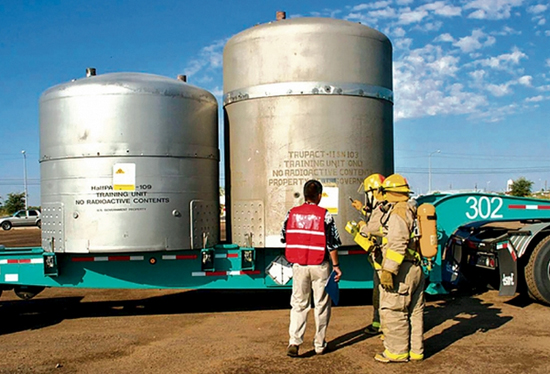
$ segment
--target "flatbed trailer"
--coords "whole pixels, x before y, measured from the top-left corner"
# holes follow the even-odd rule
[[[283,249],[245,248],[230,244],[223,244],[201,250],[149,252],[126,254],[91,254],[81,255],[46,252],[41,247],[29,248],[0,248],[0,287],[5,290],[13,288],[20,297],[29,298],[46,287],[153,289],[169,288],[176,289],[264,289],[289,287],[292,283],[288,280],[283,284],[277,282],[278,277],[267,273],[273,261],[282,258]],[[366,252],[359,248],[350,247],[339,251],[342,267],[346,269],[347,276],[341,281],[341,288],[372,288],[372,270],[367,259]]]
[[[41,248],[1,248],[0,253],[0,282],[2,289],[14,289],[20,297],[29,298],[46,287],[107,288],[242,289],[265,289],[290,288],[291,280],[283,274],[284,266],[275,271],[270,267],[283,261],[283,248],[264,248],[242,247],[232,244],[222,244],[200,250],[147,252],[126,254],[63,254],[48,252]],[[419,203],[432,203],[436,208],[439,251],[431,269],[427,271],[428,283],[427,292],[431,294],[446,293],[444,284],[455,284],[462,274],[471,274],[479,269],[489,269],[499,281],[501,295],[513,295],[521,284],[526,284],[528,293],[537,300],[550,303],[550,201],[480,193],[459,194],[438,194],[423,196],[418,199]],[[359,247],[349,246],[339,250],[344,275],[339,286],[344,289],[369,289],[373,288],[372,271],[365,252]],[[475,240],[471,236],[482,232],[484,236]]]

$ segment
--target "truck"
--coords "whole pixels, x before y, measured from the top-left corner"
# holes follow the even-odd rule
[[[392,46],[387,36],[359,23],[324,18],[294,18],[252,27],[230,38],[224,49],[223,141],[219,145],[218,102],[212,93],[189,84],[184,74],[175,79],[141,73],[97,74],[94,68],[87,69],[86,77],[48,88],[40,97],[40,154],[42,227],[40,248],[0,248],[0,290],[12,290],[23,299],[32,298],[46,287],[112,288],[233,289],[289,289],[292,276],[280,238],[281,225],[289,208],[303,203],[302,186],[309,179],[319,179],[324,185],[322,205],[331,213],[342,236],[343,247],[339,248],[340,263],[345,272],[339,287],[348,289],[373,288],[373,271],[366,252],[344,233],[345,224],[359,213],[349,204],[350,196],[358,197],[358,187],[373,171],[387,176],[394,172],[393,135]],[[434,204],[438,218],[438,254],[429,272],[428,293],[446,293],[445,284],[451,284],[473,259],[458,243],[472,243],[467,225],[487,218],[543,223],[545,208],[517,210],[519,203],[512,197],[480,194],[421,196],[417,202]],[[531,272],[534,286],[529,293],[548,303],[543,287],[548,277],[548,259],[538,247],[548,229],[526,225],[520,235],[515,231],[494,230],[500,235],[492,256],[478,252],[479,264],[486,260],[495,273],[502,272],[503,292],[509,293],[522,279],[518,274],[525,259],[536,253]],[[221,163],[225,182],[225,230],[221,229],[219,196]],[[521,246],[516,239],[533,236],[529,243]],[[548,203],[539,201],[522,205],[546,207]],[[498,245],[515,249],[503,252]]]
[[[463,277],[472,282],[487,282],[499,289],[499,294],[503,296],[513,296],[518,290],[528,295],[533,299],[545,304],[550,304],[550,200],[491,194],[472,193],[451,195],[435,195],[424,198],[436,206],[438,218],[438,229],[441,233],[440,246],[442,253],[442,271],[448,284],[456,285]]]

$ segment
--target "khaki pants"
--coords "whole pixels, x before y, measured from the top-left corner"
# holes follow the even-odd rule
[[[326,346],[325,336],[330,317],[331,307],[331,303],[329,295],[325,292],[325,286],[330,273],[330,267],[328,261],[324,261],[321,265],[308,265],[304,266],[296,264],[293,265],[293,286],[292,290],[289,334],[290,336],[289,345],[302,345],[306,326],[307,315],[311,307],[311,296],[312,290],[315,305],[314,312],[316,328],[316,332],[314,340],[315,352],[322,352]]]
[[[423,355],[423,344],[424,276],[421,266],[405,260],[400,267],[397,276],[394,276],[394,291],[389,292],[380,287],[380,312],[382,328],[385,338],[384,342],[386,355],[393,359],[406,358],[411,354],[417,357]]]

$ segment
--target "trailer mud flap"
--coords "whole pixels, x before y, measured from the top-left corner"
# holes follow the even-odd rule
[[[515,249],[509,241],[497,243],[497,251],[500,276],[500,281],[499,296],[513,296],[516,292],[518,280],[517,273],[517,257]]]

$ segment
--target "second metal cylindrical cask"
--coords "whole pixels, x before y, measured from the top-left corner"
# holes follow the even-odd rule
[[[393,127],[392,48],[389,39],[380,32],[360,24],[341,20],[318,18],[295,18],[257,26],[240,33],[229,40],[224,49],[224,100],[227,156],[232,241],[237,244],[250,242],[257,247],[281,247],[280,230],[287,210],[303,202],[302,187],[308,179],[318,179],[324,184],[324,196],[321,203],[334,215],[339,231],[343,233],[346,220],[357,219],[358,212],[350,206],[349,197],[358,198],[357,191],[364,178],[374,172],[388,175],[393,172]],[[345,245],[353,244],[352,238],[342,234],[342,240]]]

